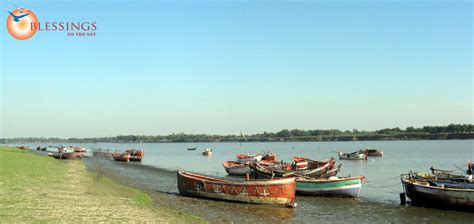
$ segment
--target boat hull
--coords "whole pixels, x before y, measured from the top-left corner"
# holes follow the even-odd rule
[[[81,155],[80,153],[72,152],[64,152],[62,153],[58,153],[53,155],[54,158],[59,159],[73,159],[77,158],[81,159]]]
[[[243,176],[252,173],[248,164],[242,164],[237,162],[231,161],[225,161],[223,164],[223,166],[228,174],[231,175]]]
[[[344,153],[340,152],[338,155],[340,160],[367,160],[367,153]]]
[[[112,156],[115,161],[128,162],[131,160],[131,156],[128,154],[124,154],[118,153],[120,154],[112,154]]]
[[[385,154],[384,153],[382,149],[368,149],[368,156],[373,157],[381,157]]]
[[[246,166],[236,167],[225,168],[227,173],[230,175],[234,175],[243,176],[251,173],[250,167],[247,164]]]
[[[439,208],[453,210],[458,210],[465,211],[474,212],[474,189],[460,189],[446,188],[433,186],[429,186],[411,182],[407,179],[402,178],[401,180],[404,187],[405,192],[407,196],[411,201],[411,205],[417,206]]]
[[[326,196],[333,197],[351,197],[353,198],[358,196],[360,192],[362,185],[362,181],[363,177],[356,177],[354,178],[343,178],[331,180],[332,179],[309,180],[301,179],[297,179],[297,184],[296,193],[302,195]]]
[[[294,178],[290,178],[270,180],[257,180],[237,182],[217,179],[186,172],[178,171],[178,189],[181,195],[195,197],[227,201],[248,203],[263,204],[282,205],[290,207],[296,206],[295,199],[296,182]]]

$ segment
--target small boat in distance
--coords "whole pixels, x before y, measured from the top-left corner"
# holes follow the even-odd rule
[[[292,208],[296,206],[295,199],[295,191],[296,185],[295,178],[290,178],[267,180],[256,180],[236,181],[224,180],[192,173],[181,171],[177,171],[177,182],[179,193],[184,196],[204,198],[236,202],[262,204],[283,205]]]
[[[126,162],[135,161],[140,162],[144,156],[144,150],[140,149],[128,149],[124,151],[126,152],[117,152],[111,153],[111,155],[115,161],[121,161]]]
[[[361,151],[351,152],[353,153],[338,152],[339,159],[344,160],[367,160],[368,155],[367,150],[359,150]]]
[[[385,154],[384,153],[383,149],[371,149],[367,148],[366,151],[367,149],[368,156],[373,157],[381,157]]]
[[[206,148],[202,153],[203,156],[212,156],[213,152],[213,150],[209,148]]]
[[[196,147],[190,147],[192,148],[187,148],[187,150],[192,151],[196,150],[198,148]]]

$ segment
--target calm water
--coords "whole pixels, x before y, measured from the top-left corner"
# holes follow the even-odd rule
[[[385,153],[384,157],[369,157],[369,161],[343,161],[341,176],[349,176],[362,175],[366,177],[359,199],[350,199],[307,197],[297,197],[298,206],[295,210],[287,209],[277,209],[271,212],[277,216],[282,216],[282,220],[298,222],[312,222],[316,220],[328,222],[351,222],[356,221],[385,223],[390,222],[441,222],[474,223],[474,214],[468,213],[402,206],[399,206],[399,193],[403,191],[400,182],[400,174],[406,173],[410,170],[429,172],[430,167],[461,172],[456,166],[466,169],[467,160],[474,160],[474,140],[438,140],[434,141],[376,141],[354,142],[323,142],[243,143],[241,147],[239,143],[189,143],[125,144],[108,143],[86,144],[73,144],[90,148],[114,149],[123,150],[130,148],[140,148],[145,149],[145,156],[141,164],[172,170],[180,169],[190,171],[218,176],[227,176],[222,166],[223,160],[234,160],[237,153],[260,153],[264,151],[270,151],[277,154],[280,160],[289,161],[293,154],[320,160],[328,158],[332,156],[336,157],[335,151],[352,152],[366,147],[373,148],[382,148]],[[217,205],[224,208],[230,204],[230,209],[240,206],[240,210],[249,211],[256,217],[261,217],[268,210],[257,206],[240,205],[233,203],[211,202],[205,201],[211,205]],[[215,151],[212,157],[201,156],[201,151],[207,147],[211,148]],[[230,219],[235,221],[235,217],[241,215],[236,211],[226,211],[230,213],[234,212],[237,216],[229,215]],[[167,187],[171,183],[174,173],[170,173]],[[197,151],[187,151],[187,147],[197,147]],[[248,221],[261,221],[247,217]],[[117,164],[109,160],[110,165]],[[119,169],[127,169],[126,166]]]

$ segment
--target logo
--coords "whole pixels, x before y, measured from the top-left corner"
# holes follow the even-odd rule
[[[29,9],[25,8],[18,8],[12,11],[7,10],[8,14],[6,25],[7,25],[7,29],[11,36],[19,40],[25,40],[30,38],[35,35],[36,31],[47,32],[52,32],[65,33],[69,37],[95,37],[96,35],[97,26],[95,21],[73,21],[75,22],[67,21],[38,21],[37,17],[33,11]]]
[[[38,20],[34,12],[29,9],[25,8],[18,8],[13,11],[8,11],[9,15],[6,22],[7,29],[11,36],[19,40],[25,40],[30,38],[38,31],[35,29],[31,29],[32,25],[38,25]]]

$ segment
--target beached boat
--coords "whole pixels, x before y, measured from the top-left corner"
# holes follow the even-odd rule
[[[188,196],[228,201],[248,203],[282,205],[290,207],[295,207],[295,193],[296,183],[295,178],[290,178],[267,180],[256,180],[236,181],[224,180],[196,174],[182,171],[177,171],[177,181],[179,193],[184,196]]]
[[[128,153],[112,153],[112,156],[115,161],[129,162],[131,159],[131,155]]]
[[[381,157],[385,154],[384,153],[383,149],[366,149],[367,151],[367,155],[371,157]]]
[[[130,155],[130,159],[128,160],[133,161],[139,161],[137,162],[141,161],[144,156],[144,150],[138,149],[128,149],[124,152],[127,153]]]
[[[75,150],[71,149],[66,149],[62,151],[62,152],[49,155],[57,159],[73,159],[77,158],[81,159],[82,157],[83,156],[79,153],[73,151]]]
[[[437,183],[409,173],[410,174],[402,175],[401,180],[406,196],[411,199],[411,205],[427,207],[444,208],[442,209],[458,210],[474,212],[474,189],[468,188],[459,188],[459,185],[455,187],[451,185],[446,185],[446,183]]]
[[[75,147],[73,148],[75,152],[85,152],[90,151],[86,148],[82,147]]]
[[[192,148],[187,148],[187,150],[192,151],[196,150],[198,148],[196,147],[190,147]]]
[[[57,150],[58,148],[58,153],[63,153],[61,152],[65,151],[69,149],[66,147],[58,147]]]
[[[262,160],[263,156],[262,154],[238,154],[236,155],[237,159],[237,162],[244,164],[248,162],[257,162],[261,160]]]
[[[224,167],[226,171],[229,175],[243,175],[250,174],[250,168],[248,164],[243,164],[238,162],[232,161],[225,161],[223,164]]]
[[[339,159],[344,160],[367,160],[367,156],[368,156],[367,150],[359,150],[361,151],[351,152],[353,153],[338,152]]]
[[[333,176],[333,177],[317,179],[307,178],[296,178],[297,182],[296,193],[304,195],[324,196],[339,197],[356,197],[359,195],[364,177],[363,176],[355,177],[337,177]]]
[[[209,148],[206,148],[202,153],[202,155],[207,156],[212,156],[213,152],[213,150]]]

